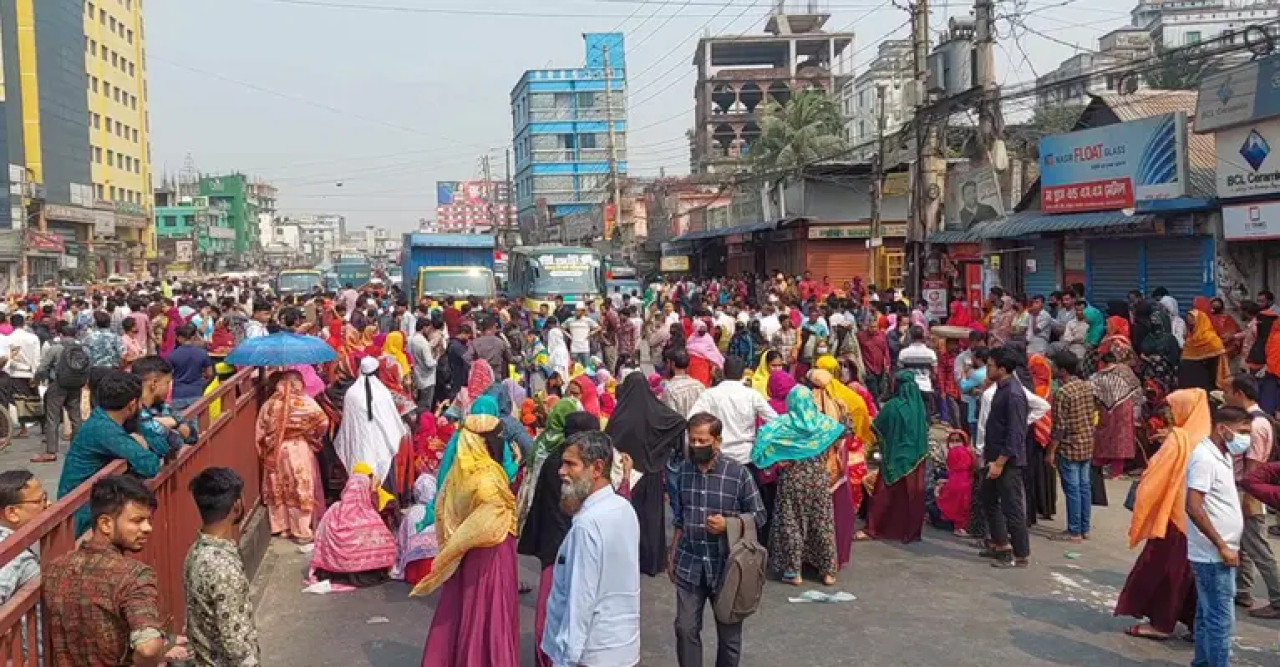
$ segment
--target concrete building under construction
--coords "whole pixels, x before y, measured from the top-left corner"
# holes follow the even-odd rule
[[[698,74],[695,92],[695,125],[691,146],[691,172],[697,174],[724,174],[736,172],[755,139],[759,137],[758,112],[770,98],[784,105],[794,92],[817,87],[837,96],[852,73],[851,63],[842,58],[853,43],[854,34],[850,32],[827,32],[823,30],[830,17],[814,0],[807,1],[804,7],[788,8],[783,0],[778,0],[762,35],[705,37],[699,41],[693,62]]]

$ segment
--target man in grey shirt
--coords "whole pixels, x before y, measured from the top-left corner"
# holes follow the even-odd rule
[[[1049,347],[1054,324],[1053,320],[1045,309],[1045,299],[1043,295],[1034,295],[1028,309],[1029,319],[1026,334],[1028,355],[1046,353]]]
[[[508,369],[513,360],[510,348],[505,340],[497,334],[497,323],[496,318],[486,316],[479,324],[480,334],[472,343],[472,348],[476,359],[484,360],[492,367],[495,381],[500,381],[508,376]]]
[[[409,341],[409,352],[412,362],[412,376],[415,392],[415,400],[420,409],[431,410],[435,391],[437,359],[432,353],[430,343],[427,338],[427,330],[430,325],[430,318],[417,318],[416,325],[416,331]]]

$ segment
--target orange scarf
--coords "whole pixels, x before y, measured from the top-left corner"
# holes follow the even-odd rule
[[[1129,541],[1131,549],[1144,540],[1165,537],[1170,523],[1185,534],[1186,530],[1185,489],[1185,474],[1191,450],[1211,433],[1211,420],[1207,395],[1203,389],[1183,389],[1169,394],[1167,399],[1173,418],[1173,426],[1160,449],[1150,460],[1136,490],[1133,513],[1129,530]]]

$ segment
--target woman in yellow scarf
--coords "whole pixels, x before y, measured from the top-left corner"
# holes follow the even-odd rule
[[[1130,548],[1145,540],[1145,547],[1129,574],[1118,600],[1115,614],[1149,619],[1148,623],[1133,626],[1126,631],[1131,636],[1158,639],[1170,637],[1179,621],[1190,627],[1195,615],[1195,584],[1187,553],[1185,497],[1185,473],[1192,449],[1211,433],[1211,420],[1207,394],[1203,389],[1176,390],[1167,397],[1173,420],[1173,426],[1160,449],[1149,461],[1147,469],[1132,493],[1132,515],[1129,536]]]
[[[842,423],[849,430],[829,452],[827,463],[833,505],[838,567],[842,568],[851,560],[851,549],[856,533],[856,517],[864,495],[863,484],[869,471],[866,460],[866,447],[875,440],[870,417],[865,401],[826,370],[814,368],[806,377],[815,388],[813,395],[815,402],[822,413]]]
[[[468,415],[460,432],[456,462],[445,482],[436,506],[436,526],[440,550],[432,565],[432,571],[413,588],[412,595],[427,595],[439,588],[441,592],[426,643],[422,663],[444,667],[467,667],[484,664],[495,667],[519,667],[519,610],[517,568],[515,498],[510,489],[510,482],[499,461],[504,444],[501,421],[491,415]]]
[[[1192,388],[1200,388],[1209,393],[1217,389],[1226,390],[1229,378],[1229,363],[1224,344],[1215,329],[1208,315],[1198,310],[1190,310],[1187,316],[1187,335],[1182,351],[1178,379],[1178,386],[1183,389]]]
[[[383,345],[383,356],[391,358],[396,362],[399,368],[399,377],[402,382],[410,374],[411,368],[409,360],[404,350],[404,346],[405,342],[403,333],[399,331],[392,331],[387,336]]]

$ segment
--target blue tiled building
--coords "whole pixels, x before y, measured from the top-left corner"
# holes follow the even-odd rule
[[[514,185],[520,230],[526,243],[548,240],[547,223],[570,213],[581,212],[610,199],[608,118],[612,117],[618,173],[626,175],[626,79],[624,39],[622,33],[589,33],[584,35],[585,57],[581,68],[527,70],[510,92],[513,126]]]

